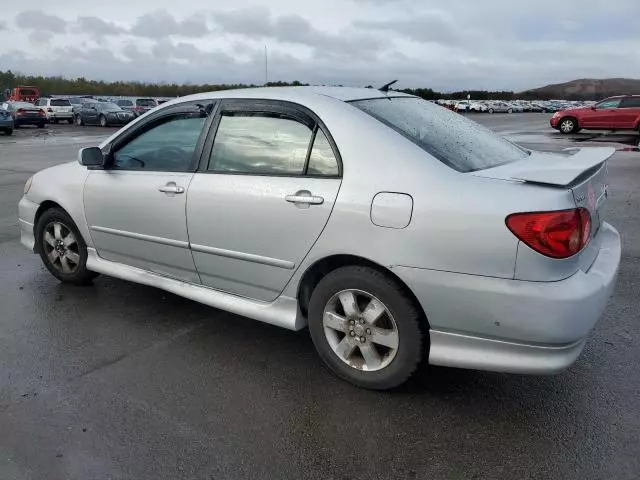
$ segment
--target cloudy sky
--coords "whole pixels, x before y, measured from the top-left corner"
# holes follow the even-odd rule
[[[264,82],[264,49],[268,48],[269,80],[298,80],[311,83],[355,85],[379,84],[398,78],[398,87],[429,87],[445,91],[473,88],[519,90],[583,77],[596,78],[621,77],[640,78],[640,0],[315,0],[236,0],[222,2],[218,0],[114,0],[94,2],[83,0],[31,0],[3,2],[0,18],[0,70],[10,69],[24,73],[111,80],[130,80],[203,83]]]

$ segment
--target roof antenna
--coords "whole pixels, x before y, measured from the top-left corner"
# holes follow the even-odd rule
[[[379,91],[384,92],[388,92],[390,87],[395,84],[398,80],[394,80],[386,84],[379,88]]]

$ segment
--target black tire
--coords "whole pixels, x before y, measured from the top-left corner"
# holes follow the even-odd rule
[[[104,115],[100,115],[99,119],[99,123],[101,127],[107,127],[108,125],[108,123],[106,118]]]
[[[43,123],[39,123],[38,125],[37,123],[37,128],[41,129],[45,127],[45,124]]]
[[[572,117],[563,117],[558,123],[558,130],[563,134],[570,134],[577,133],[580,129],[578,123],[576,119]]]
[[[340,268],[329,273],[316,286],[311,297],[308,310],[310,334],[318,353],[327,366],[339,377],[359,387],[377,390],[384,390],[398,387],[409,379],[424,359],[428,358],[428,328],[421,312],[414,302],[394,279],[373,268],[358,266],[350,266]],[[349,289],[366,292],[382,302],[394,320],[397,330],[398,346],[390,363],[379,370],[368,371],[351,366],[344,361],[334,352],[325,333],[323,321],[325,309],[337,293]]]
[[[58,124],[58,120],[57,118],[53,118],[51,121],[51,123],[56,124]]]
[[[13,134],[13,129],[9,129],[5,130],[5,135],[10,136]]]
[[[83,126],[84,124],[83,120],[82,119],[81,115],[76,115],[75,120],[75,124],[78,126]]]
[[[488,111],[489,114],[493,114],[494,113],[494,109],[492,108],[491,107]]]
[[[37,250],[44,264],[51,274],[62,282],[79,285],[88,285],[98,274],[94,272],[90,271],[86,268],[87,254],[87,249],[86,244],[73,220],[63,209],[57,208],[53,208],[46,210],[38,219],[34,231]],[[61,234],[72,233],[75,238],[74,244],[70,244],[68,249],[72,250],[72,245],[76,245],[77,248],[73,249],[80,259],[70,273],[65,273],[51,261],[48,251],[53,250],[46,239],[46,233],[50,226],[57,223],[62,225]]]
[[[510,114],[514,113],[513,112],[513,109],[509,108],[511,109],[508,109],[507,113]]]

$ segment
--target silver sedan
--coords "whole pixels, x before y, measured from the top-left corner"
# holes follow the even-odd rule
[[[77,161],[40,171],[28,180],[19,207],[22,244],[40,255],[47,269],[62,282],[88,284],[98,273],[153,286],[214,307],[292,330],[308,328],[319,355],[334,373],[360,387],[383,389],[399,386],[424,364],[531,374],[556,373],[570,366],[580,354],[613,289],[620,258],[620,237],[605,220],[603,206],[607,199],[606,162],[613,148],[580,149],[558,155],[521,149],[464,117],[410,95],[366,89],[301,87],[224,91],[176,99],[135,120],[98,146],[81,150]]]

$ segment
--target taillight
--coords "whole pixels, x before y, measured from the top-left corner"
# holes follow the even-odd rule
[[[44,116],[45,115],[45,111],[41,109],[38,111],[38,115],[40,116]]]
[[[51,108],[49,108],[48,107],[47,112],[52,113],[55,111]]]
[[[589,241],[591,230],[591,217],[589,211],[584,208],[568,210],[545,212],[518,213],[510,215],[506,218],[506,225],[518,238],[534,250],[546,256],[554,258],[567,258],[576,254],[584,248]]]
[[[16,111],[17,116],[18,115],[23,115],[24,113],[24,109],[20,108]]]

